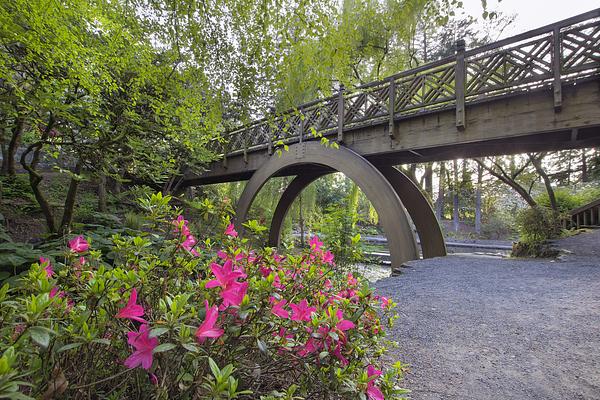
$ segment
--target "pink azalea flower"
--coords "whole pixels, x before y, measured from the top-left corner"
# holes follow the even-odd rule
[[[277,302],[277,301],[274,297],[270,297],[271,304],[272,303],[274,303],[270,312],[277,316],[285,319],[289,318],[289,312],[283,308],[287,303],[287,300],[283,299],[281,301]]]
[[[51,264],[49,259],[42,257],[40,257],[39,262],[40,264],[43,268],[48,279],[52,277],[54,274],[53,268]]]
[[[188,236],[190,235],[190,231],[188,227],[188,221],[184,219],[183,215],[179,215],[176,220],[175,219],[172,223],[175,227],[174,231],[172,232],[175,234],[180,234],[184,236]]]
[[[237,231],[235,229],[234,224],[229,224],[226,229],[225,231],[225,235],[227,235],[231,237],[237,237],[238,235]]]
[[[221,296],[223,300],[221,307],[222,310],[230,306],[238,307],[242,303],[243,299],[246,294],[248,286],[247,282],[239,283],[241,282],[235,282],[229,286],[221,292]]]
[[[64,298],[65,296],[65,295],[64,291],[59,291],[59,289],[57,286],[53,286],[55,287],[52,287],[49,293],[49,298],[53,298],[58,295],[59,298]]]
[[[275,274],[273,282],[273,287],[280,289],[283,289],[284,287],[284,286],[281,282],[280,278],[278,274]]]
[[[188,234],[185,239],[185,240],[181,245],[184,249],[190,252],[195,256],[199,256],[198,252],[194,249],[194,245],[195,246],[197,242],[196,238],[192,235]]]
[[[375,386],[375,380],[382,374],[382,370],[377,370],[373,365],[369,365],[367,369],[367,373],[369,380],[367,384],[367,388],[366,393],[369,400],[384,400],[383,394],[379,388]]]
[[[352,273],[348,273],[347,275],[348,285],[351,286],[355,286],[358,284],[358,280],[354,277]]]
[[[149,338],[149,329],[148,325],[144,324],[140,326],[140,327],[138,332],[132,331],[127,333],[128,339],[128,343],[135,348],[135,350],[132,355],[127,358],[124,363],[128,368],[134,368],[140,365],[145,369],[149,370],[153,361],[153,350],[158,344],[158,337]]]
[[[299,304],[290,303],[290,307],[292,310],[292,315],[291,319],[294,321],[311,321],[311,314],[316,311],[316,307],[309,307],[306,299],[303,299]]]
[[[349,362],[346,357],[343,356],[342,351],[342,344],[339,342],[338,342],[335,347],[333,353],[334,356],[341,362],[343,366],[345,366],[349,364]]]
[[[311,248],[314,252],[316,252],[320,251],[321,247],[323,246],[323,242],[319,241],[318,235],[317,237],[316,235],[310,240],[309,244]]]
[[[223,260],[227,260],[229,258],[227,254],[221,250],[218,250],[217,252],[217,256]]]
[[[205,300],[205,306],[206,314],[205,318],[203,322],[196,331],[195,335],[199,343],[202,344],[208,338],[218,338],[224,334],[224,330],[219,328],[215,328],[215,324],[218,318],[218,310],[217,306],[209,307],[208,301]]]
[[[89,244],[86,240],[81,234],[68,242],[68,245],[71,250],[77,253],[81,253],[86,252],[89,248]]]
[[[383,296],[379,299],[381,299],[381,308],[384,309],[385,309],[391,306],[391,300]]]
[[[332,265],[334,265],[334,256],[329,250],[324,253],[322,258],[323,262]]]
[[[300,347],[298,353],[297,351],[298,356],[302,357],[306,357],[306,356],[316,352],[322,348],[322,344],[318,341],[312,337],[307,340],[307,341],[304,345]]]
[[[146,321],[140,317],[144,315],[144,308],[140,305],[136,304],[137,298],[137,291],[134,287],[131,292],[129,300],[126,306],[119,311],[116,316],[118,318],[124,318],[133,320],[144,323],[148,321]]]
[[[336,316],[339,322],[336,324],[336,328],[341,331],[347,331],[347,330],[355,328],[355,324],[351,321],[349,320],[345,320],[343,316],[343,312],[342,310],[338,310],[336,314]]]
[[[205,287],[208,288],[220,287],[226,289],[234,283],[235,283],[238,278],[244,278],[247,276],[241,271],[233,269],[233,264],[231,260],[229,260],[224,263],[222,267],[218,264],[212,263],[210,267],[216,279],[208,282]]]

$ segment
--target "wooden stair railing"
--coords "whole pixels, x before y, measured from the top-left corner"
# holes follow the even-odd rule
[[[578,228],[587,227],[600,228],[600,199],[598,199],[585,205],[570,211],[569,216],[565,222],[566,228]]]

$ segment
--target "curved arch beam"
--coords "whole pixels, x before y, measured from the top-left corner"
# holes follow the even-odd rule
[[[306,187],[319,178],[332,172],[324,169],[324,171],[314,172],[316,173],[298,175],[288,186],[283,193],[277,205],[273,215],[270,228],[268,245],[272,247],[279,247],[283,223],[289,209],[296,198]]]
[[[253,200],[267,180],[284,169],[293,165],[312,164],[331,168],[343,173],[357,184],[378,211],[383,229],[388,239],[390,251],[392,266],[398,266],[409,260],[417,259],[419,255],[414,235],[410,226],[407,214],[395,190],[383,175],[367,160],[353,151],[343,146],[338,149],[324,146],[318,142],[304,142],[290,146],[288,151],[279,156],[273,155],[261,168],[256,171],[248,182],[239,200],[237,210],[236,225],[241,231],[241,221],[245,220]]]
[[[400,171],[392,166],[378,166],[377,168],[386,178],[390,183],[398,195],[415,225],[420,240],[423,258],[431,258],[447,255],[444,238],[439,224],[431,207],[428,201],[415,184],[410,178]]]

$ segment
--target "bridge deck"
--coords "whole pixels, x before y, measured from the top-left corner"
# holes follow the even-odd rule
[[[352,90],[342,90],[334,96],[305,104],[282,114],[270,116],[225,135],[223,141],[214,143],[214,150],[224,158],[209,166],[209,171],[200,175],[190,173],[185,176],[186,184],[203,184],[247,179],[283,145],[328,137],[364,156],[374,164],[390,165],[468,157],[600,146],[600,8],[581,15],[476,49],[466,51],[459,46],[456,55]],[[290,169],[282,172],[286,175],[295,175],[302,171]]]

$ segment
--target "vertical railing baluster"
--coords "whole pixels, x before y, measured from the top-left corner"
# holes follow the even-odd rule
[[[465,128],[466,123],[465,118],[465,89],[466,76],[465,53],[465,41],[461,39],[456,42],[456,55],[455,78],[456,115],[456,127],[461,130]]]
[[[389,102],[388,111],[389,115],[388,124],[389,124],[388,129],[388,134],[392,139],[395,135],[395,127],[394,120],[395,110],[395,106],[396,86],[394,77],[391,77],[389,84]]]
[[[301,143],[303,142],[304,130],[305,126],[304,122],[305,120],[303,112],[303,111],[300,107],[299,112],[300,123],[299,132],[299,143]]]
[[[338,107],[337,105],[338,111],[338,143],[343,143],[344,136],[343,135],[343,127],[345,115],[344,104],[344,85],[340,84],[338,96]]]
[[[554,107],[555,112],[560,112],[562,108],[562,98],[561,75],[561,58],[561,48],[560,27],[556,27],[553,31],[553,48],[552,57],[553,79]]]
[[[269,110],[270,114],[270,118],[267,118],[268,126],[268,155],[272,155],[273,153],[273,130],[272,128],[275,122],[275,111],[274,107],[270,107]]]

